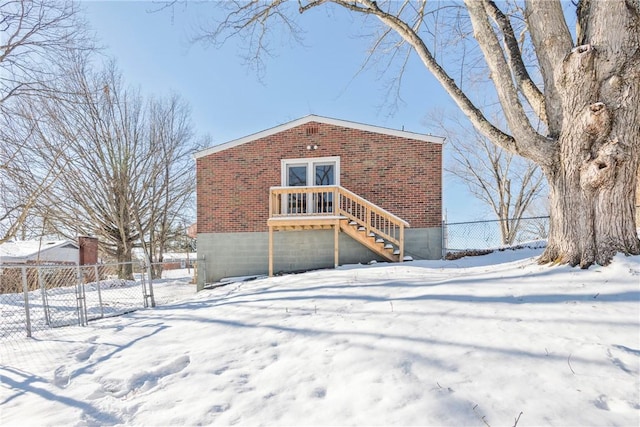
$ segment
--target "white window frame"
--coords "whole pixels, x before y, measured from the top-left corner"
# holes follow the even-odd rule
[[[340,186],[340,156],[332,156],[330,157],[298,158],[296,159],[281,159],[281,186],[287,186],[287,166],[299,166],[303,165],[307,166],[307,186],[316,186],[315,183],[314,166],[324,164],[335,164],[335,185]]]

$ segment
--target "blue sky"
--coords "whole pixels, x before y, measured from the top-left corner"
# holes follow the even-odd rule
[[[274,40],[272,47],[274,56],[265,58],[265,71],[261,76],[247,65],[241,54],[246,46],[240,39],[232,39],[221,48],[189,43],[189,36],[200,18],[216,14],[215,2],[177,7],[172,10],[150,13],[159,6],[153,2],[93,1],[83,3],[89,24],[104,47],[104,54],[116,59],[127,83],[138,87],[146,94],[163,95],[176,92],[190,104],[196,134],[210,134],[214,145],[287,122],[309,114],[315,114],[375,125],[423,133],[429,132],[424,118],[432,108],[455,108],[448,95],[415,57],[410,61],[401,86],[401,102],[398,109],[391,114],[393,98],[388,99],[386,88],[393,74],[382,75],[382,68],[372,66],[359,73],[372,39],[360,36],[362,21],[343,11],[320,8],[301,15],[299,22],[305,31],[304,46],[285,36]],[[491,219],[483,206],[467,193],[464,187],[445,177],[444,207],[449,221]]]

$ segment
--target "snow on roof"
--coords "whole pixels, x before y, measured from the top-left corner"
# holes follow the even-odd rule
[[[306,116],[250,135],[211,147],[200,151],[194,154],[194,158],[196,159],[259,139],[279,133],[307,123],[314,122],[344,127],[376,133],[413,139],[426,142],[442,144],[445,138],[436,136],[405,131],[370,125],[338,119],[331,118],[314,115],[308,115]]]
[[[35,256],[40,252],[41,253],[58,248],[63,248],[69,246],[75,249],[79,248],[78,244],[70,240],[62,240],[48,241],[33,240],[29,241],[11,241],[0,244],[0,259],[5,260],[28,259]]]

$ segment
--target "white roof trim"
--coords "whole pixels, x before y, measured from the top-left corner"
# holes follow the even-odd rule
[[[315,122],[360,130],[365,131],[433,143],[442,144],[446,138],[429,135],[381,127],[314,115],[309,115],[272,128],[221,144],[202,150],[194,154],[194,158],[196,159],[234,147],[262,138],[276,134],[310,122]]]

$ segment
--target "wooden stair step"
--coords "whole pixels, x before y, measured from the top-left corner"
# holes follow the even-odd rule
[[[340,226],[345,233],[350,236],[355,240],[361,243],[375,253],[389,261],[394,262],[399,262],[398,256],[395,256],[387,250],[380,246],[380,243],[376,243],[376,239],[374,238],[359,232],[356,228],[352,227],[345,221]],[[384,244],[384,240],[382,243]]]

